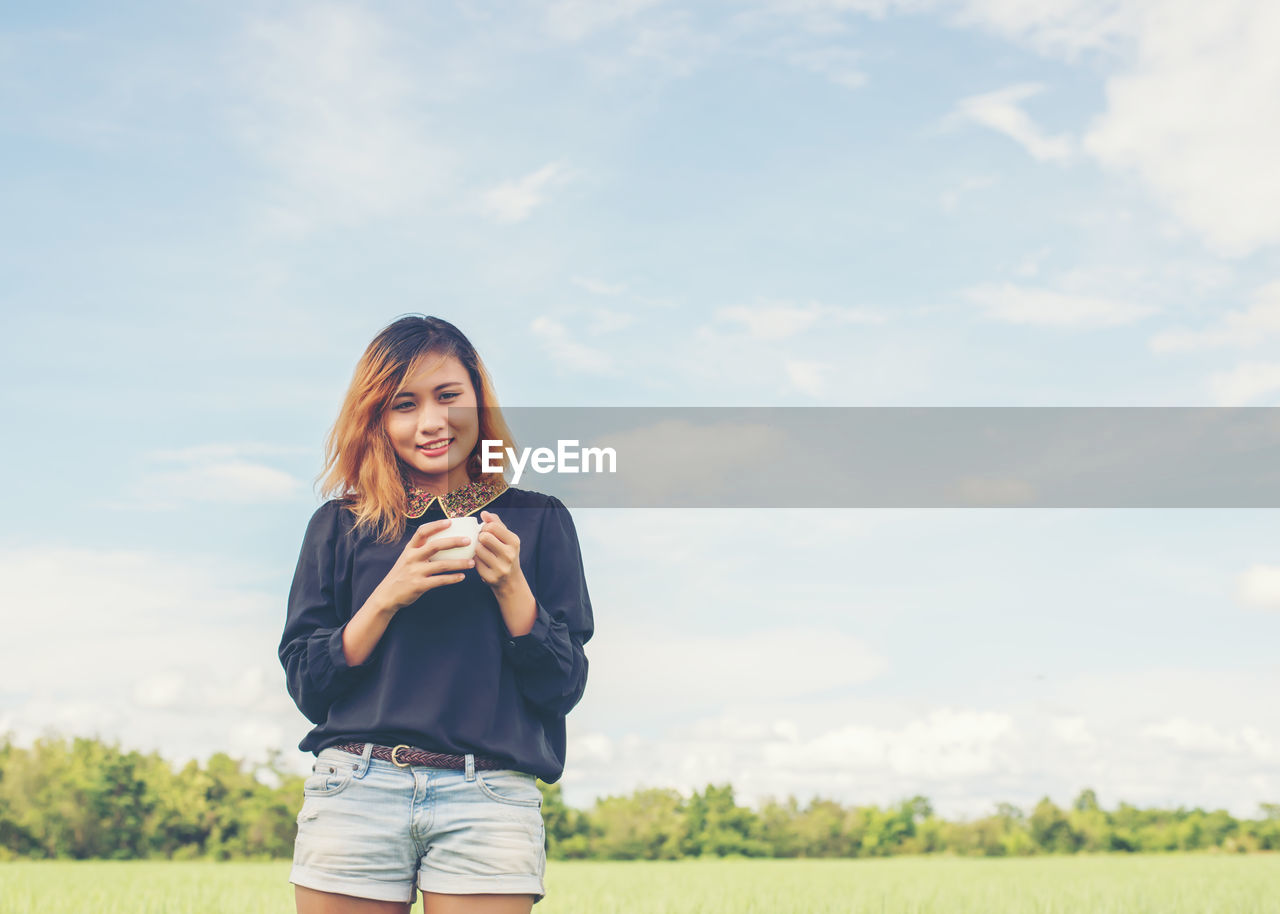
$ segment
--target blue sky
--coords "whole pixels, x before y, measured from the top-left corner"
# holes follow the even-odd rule
[[[26,745],[45,727],[108,737],[179,760],[225,750],[254,759],[277,747],[306,771],[297,743],[309,726],[288,698],[274,650],[326,433],[360,351],[381,326],[403,312],[435,313],[462,326],[486,358],[505,406],[1280,406],[1280,202],[1276,8],[1242,0],[1186,9],[1160,1],[764,0],[754,3],[575,3],[305,3],[65,4],[6,11],[0,19],[0,290],[6,330],[0,344],[11,524],[0,538],[0,618],[14,634],[0,645],[0,724]],[[576,511],[598,620],[587,696],[571,716],[565,795],[575,805],[647,783],[688,789],[729,779],[747,801],[789,792],[879,803],[922,792],[952,816],[1094,788],[1102,801],[1225,806],[1242,815],[1280,799],[1280,716],[1266,699],[1280,686],[1280,542],[1273,511],[1230,511],[621,511]],[[800,454],[786,484],[811,485]]]

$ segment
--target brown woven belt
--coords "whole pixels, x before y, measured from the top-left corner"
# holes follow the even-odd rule
[[[374,744],[371,757],[389,761],[400,767],[421,766],[461,770],[465,770],[465,756],[436,753],[402,744],[392,747]],[[512,767],[509,763],[481,756],[474,756],[475,768],[485,770],[502,770]],[[363,755],[365,743],[341,743],[332,747],[357,755]]]

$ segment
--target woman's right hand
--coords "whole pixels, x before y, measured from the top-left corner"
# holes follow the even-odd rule
[[[461,581],[464,577],[463,571],[474,566],[474,559],[435,560],[433,556],[438,551],[468,544],[471,538],[465,536],[441,538],[427,544],[426,539],[433,534],[448,528],[450,520],[444,519],[419,526],[394,565],[374,591],[395,612],[413,603],[427,591]]]

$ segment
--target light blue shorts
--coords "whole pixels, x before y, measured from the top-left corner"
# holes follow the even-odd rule
[[[371,756],[373,744],[366,743],[362,757],[331,747],[318,752],[312,775],[305,780],[290,882],[308,888],[372,899],[413,903],[419,890],[451,894],[528,893],[540,901],[545,893],[545,830],[541,812],[541,795],[534,775],[514,770],[477,770],[469,755],[470,771],[415,766],[403,767]]]

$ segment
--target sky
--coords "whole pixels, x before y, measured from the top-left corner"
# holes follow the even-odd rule
[[[276,651],[302,532],[317,505],[323,443],[360,354],[378,329],[404,313],[436,314],[461,326],[487,361],[504,407],[1280,406],[1280,69],[1280,6],[1259,0],[1202,4],[1165,0],[761,0],[757,2],[221,3],[26,4],[0,12],[0,405],[9,491],[0,558],[0,729],[24,746],[45,732],[100,737],[180,762],[222,751],[259,763],[274,749],[301,774],[312,757],[295,749],[310,726],[288,697]],[[570,715],[564,798],[574,806],[641,787],[732,783],[739,802],[819,796],[882,805],[923,793],[943,815],[965,818],[1094,789],[1101,803],[1224,808],[1245,817],[1280,799],[1280,663],[1280,534],[1273,509],[707,510],[575,509],[596,621],[586,696]],[[821,475],[778,442],[779,486],[821,486]]]

